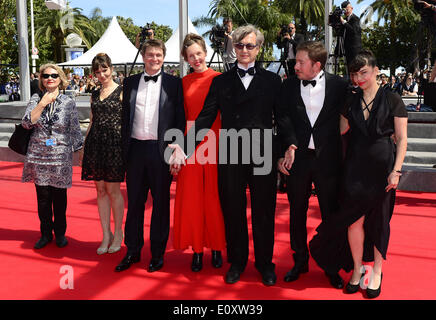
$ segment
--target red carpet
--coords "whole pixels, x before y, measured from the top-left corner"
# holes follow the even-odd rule
[[[276,217],[276,239],[274,260],[278,279],[276,286],[266,287],[262,285],[259,274],[254,268],[252,246],[249,263],[239,282],[234,285],[226,285],[222,279],[229,266],[226,262],[222,269],[213,269],[210,264],[210,251],[205,252],[203,271],[196,273],[190,271],[191,251],[177,251],[172,249],[171,232],[163,270],[150,274],[144,269],[149,260],[148,233],[150,213],[150,200],[147,205],[145,234],[146,244],[142,253],[142,261],[123,273],[114,273],[114,268],[127,252],[125,247],[118,253],[99,256],[95,253],[101,239],[101,232],[96,203],[96,194],[93,183],[80,181],[80,168],[74,167],[73,186],[68,192],[67,227],[68,246],[62,249],[52,243],[42,250],[34,251],[33,246],[40,236],[34,184],[20,182],[22,163],[0,162],[0,300],[19,299],[122,299],[207,300],[308,300],[331,299],[364,300],[363,294],[346,295],[330,286],[326,277],[311,258],[309,272],[293,283],[284,283],[283,277],[293,264],[290,248],[288,227],[289,223],[288,204],[285,194],[278,194]],[[391,237],[387,260],[384,264],[383,290],[379,299],[436,299],[436,193],[398,192],[396,208],[391,223]],[[321,219],[316,198],[312,196],[308,221],[310,239]],[[70,289],[61,289],[67,283],[75,287]],[[71,275],[74,282],[64,280],[66,275]],[[174,200],[175,184],[172,184],[172,195]],[[350,275],[342,273],[347,282]],[[70,266],[66,274],[63,266]],[[125,184],[122,188],[125,196]]]

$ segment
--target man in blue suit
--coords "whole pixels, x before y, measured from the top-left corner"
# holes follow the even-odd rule
[[[165,44],[159,40],[148,40],[142,45],[141,52],[145,69],[143,73],[137,74],[125,79],[123,85],[123,107],[122,122],[123,154],[127,169],[126,180],[128,203],[128,209],[125,227],[125,243],[128,250],[126,255],[114,271],[118,272],[128,269],[132,263],[139,262],[144,240],[143,232],[145,203],[150,189],[153,201],[150,230],[151,261],[148,267],[148,272],[153,272],[162,268],[164,254],[169,234],[170,218],[170,186],[172,178],[169,167],[164,158],[164,151],[168,143],[164,141],[165,131],[178,128],[183,133],[185,126],[185,119],[183,103],[183,92],[181,79],[174,77],[163,72],[162,67],[166,51]]]

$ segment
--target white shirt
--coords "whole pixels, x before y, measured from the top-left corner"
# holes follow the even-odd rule
[[[145,71],[140,79],[137,93],[135,110],[135,114],[133,122],[131,137],[140,140],[158,140],[158,131],[159,109],[162,75],[159,76],[157,81],[150,80],[146,83],[143,75],[150,76]]]
[[[314,88],[310,83],[306,86],[303,85],[302,80],[300,85],[301,91],[301,96],[306,108],[306,112],[312,127],[313,127],[322,109],[324,103],[325,97],[325,89],[326,85],[324,72],[322,71],[311,80],[316,80],[316,85]],[[310,149],[315,149],[315,143],[314,145],[313,135],[311,135],[308,147]]]
[[[238,75],[240,78],[246,90],[247,90],[254,76],[247,73],[246,73],[244,77],[241,78],[239,75],[238,73]],[[239,68],[245,70],[246,72],[249,68],[254,67],[255,63],[256,62],[253,62],[248,65],[248,68],[246,68],[242,66],[238,63],[238,66]]]
[[[288,47],[288,57],[286,58],[291,59],[296,59],[296,57],[294,53],[293,46],[293,45],[289,40]],[[295,38],[295,33],[294,33],[291,38],[293,41]]]

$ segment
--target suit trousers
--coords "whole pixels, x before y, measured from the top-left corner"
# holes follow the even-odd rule
[[[170,220],[170,188],[172,177],[169,171],[169,167],[160,156],[158,142],[153,140],[141,140],[131,139],[127,163],[127,170],[126,181],[128,201],[128,208],[125,225],[125,243],[128,249],[128,254],[139,255],[144,245],[144,216],[145,206],[149,191],[151,191],[153,201],[150,228],[150,247],[153,258],[158,258],[164,255],[169,234]]]
[[[314,150],[307,149],[299,151],[295,158],[300,157],[294,164],[290,171],[287,182],[287,194],[290,205],[290,237],[291,249],[295,252],[294,256],[294,260],[299,263],[304,263],[308,261],[309,257],[309,252],[307,244],[307,212],[312,189],[312,182],[315,186],[315,189],[321,213],[321,219],[324,220],[338,211],[338,187],[339,178],[335,171],[324,170],[317,157]]]
[[[218,179],[219,195],[224,219],[227,248],[228,261],[242,272],[246,266],[249,254],[249,239],[246,210],[247,202],[246,194],[248,185],[250,191],[251,205],[251,213],[255,263],[256,268],[261,272],[268,269],[274,269],[274,264],[272,263],[274,240],[274,227],[277,179],[277,172],[275,168],[267,175],[253,175],[253,169],[254,165],[248,164],[219,164],[218,169]]]
[[[40,186],[35,184],[37,197],[38,213],[40,224],[41,235],[51,239],[53,236],[53,230],[56,237],[60,237],[65,235],[67,225],[66,222],[67,194],[67,189],[63,188],[58,188],[50,186]]]

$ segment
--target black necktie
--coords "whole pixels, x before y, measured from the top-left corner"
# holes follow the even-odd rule
[[[158,78],[160,74],[153,76],[146,76],[145,74],[144,79],[144,81],[147,82],[150,80],[154,80],[152,81],[157,82]]]
[[[314,88],[316,85],[316,80],[303,80],[303,86],[308,86],[306,85],[311,84]]]
[[[238,73],[241,78],[245,76],[248,72],[249,75],[254,75],[255,73],[255,69],[256,68],[252,67],[247,70],[242,69],[238,67],[237,70]]]

